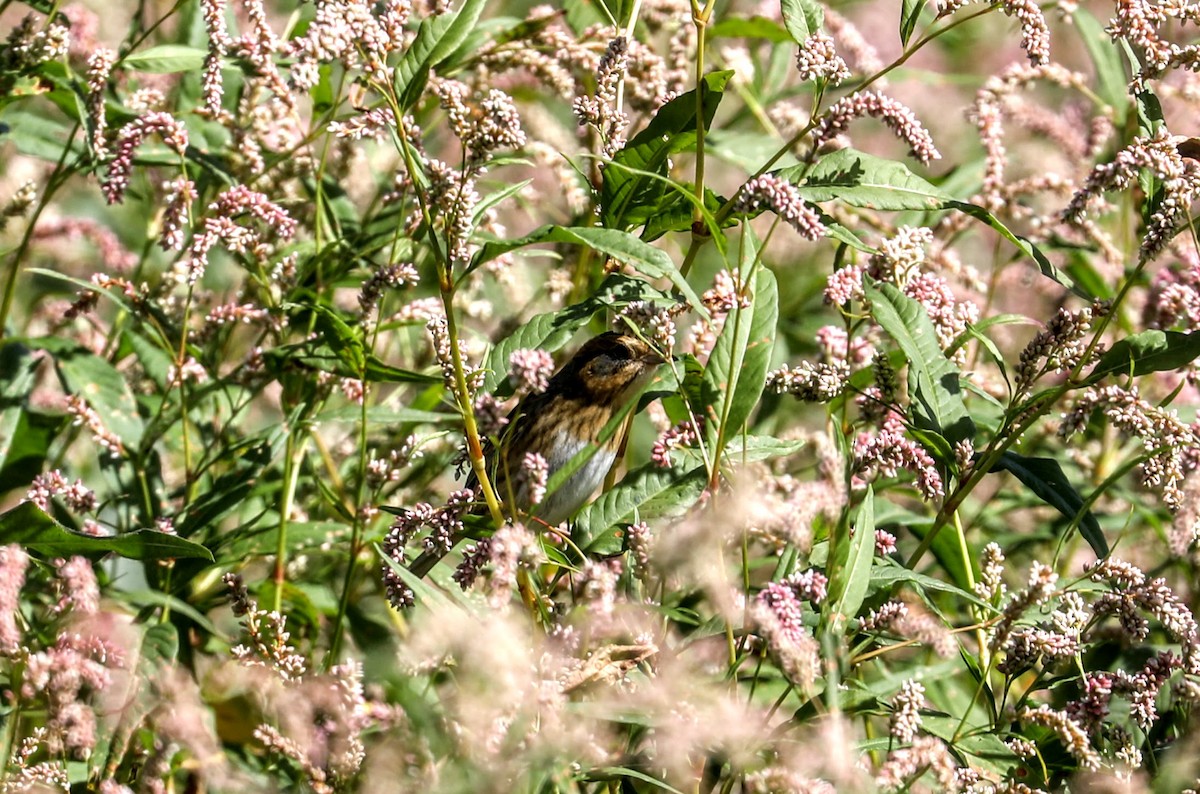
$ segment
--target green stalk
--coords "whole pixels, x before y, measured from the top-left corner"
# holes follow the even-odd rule
[[[0,300],[0,342],[6,338],[8,321],[14,297],[17,277],[20,271],[20,264],[31,241],[36,224],[56,190],[64,183],[71,174],[63,174],[64,166],[76,134],[80,128],[80,123],[76,122],[70,132],[45,188],[29,220],[20,242],[12,255],[12,264],[5,283],[3,296]]]
[[[273,608],[276,612],[281,612],[283,585],[286,577],[287,543],[287,528],[298,482],[300,469],[300,459],[303,455],[307,439],[297,440],[298,426],[289,427],[285,455],[284,488],[281,500],[275,565],[273,575],[275,585]]]
[[[482,444],[474,415],[461,358],[459,338],[453,303],[455,288],[451,277],[448,251],[442,251],[433,232],[433,217],[424,193],[419,189],[415,191],[426,226],[429,231],[429,242],[437,260],[439,288],[445,313],[453,367],[453,391],[456,403],[463,420],[470,464],[479,484],[495,526],[500,527],[505,521],[498,498],[487,474]],[[409,173],[413,175],[418,173],[416,159],[408,142],[408,134],[402,114],[390,89],[387,96],[397,122],[402,155]]]
[[[1130,275],[1126,278],[1112,304],[1111,310],[1101,318],[1086,351],[1065,382],[1019,408],[1012,414],[1020,420],[1015,428],[997,435],[972,470],[971,474],[944,503],[928,533],[906,564],[911,571],[928,550],[939,531],[955,514],[968,495],[973,491],[1006,451],[1010,448],[1066,394],[1082,385],[1080,380],[1083,368],[1089,363],[1108,326],[1119,311],[1122,304],[1137,277],[1147,264],[1142,259]]]

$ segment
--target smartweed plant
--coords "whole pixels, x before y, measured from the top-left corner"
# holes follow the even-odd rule
[[[0,0],[0,745],[0,791],[626,792],[1177,791],[1197,789],[1200,638],[1194,613],[1200,569],[1200,242],[1191,212],[1200,187],[1200,1],[570,0],[554,7],[486,0],[179,0],[173,3]]]

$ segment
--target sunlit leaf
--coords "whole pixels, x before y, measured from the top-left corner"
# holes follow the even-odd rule
[[[126,55],[122,60],[122,65],[135,71],[156,74],[165,74],[197,70],[203,66],[208,50],[176,44],[164,44]]]
[[[974,425],[964,403],[960,371],[942,352],[933,324],[922,305],[906,295],[893,284],[873,282],[864,285],[874,318],[902,349],[908,361],[913,418],[918,428],[934,431],[952,443],[974,438]]]
[[[942,208],[952,200],[951,196],[912,172],[904,163],[877,157],[847,148],[824,155],[811,167],[800,165],[777,170],[776,175],[796,185],[802,198],[811,203],[838,200],[854,206],[882,210],[929,210]]]

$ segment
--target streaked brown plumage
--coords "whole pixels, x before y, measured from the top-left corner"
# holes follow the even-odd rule
[[[511,499],[520,512],[529,512],[538,520],[554,526],[570,517],[602,483],[617,454],[621,434],[615,433],[600,446],[599,435],[605,426],[647,382],[663,359],[638,337],[618,332],[607,332],[588,341],[550,380],[546,391],[526,398],[509,414],[509,423],[499,442],[499,456],[492,447],[487,450],[490,477],[500,499]],[[539,504],[531,508],[527,488],[519,475],[526,452],[540,453],[547,461],[550,478],[588,444],[599,444],[599,450]],[[411,572],[423,577],[445,553],[438,551],[423,553],[410,567]]]

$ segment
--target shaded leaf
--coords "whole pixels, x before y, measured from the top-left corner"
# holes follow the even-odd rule
[[[695,147],[698,99],[694,90],[673,99],[659,109],[648,125],[613,156],[613,162],[632,170],[606,167],[600,193],[601,225],[610,229],[628,229],[633,225],[626,214],[641,207],[657,206],[667,188],[662,182],[634,172],[641,171],[666,177],[668,169],[668,160],[672,154]],[[727,84],[733,73],[727,70],[707,74],[700,88],[700,102],[704,111],[703,124],[706,129],[710,126]]]
[[[1109,374],[1137,376],[1155,372],[1175,370],[1185,367],[1200,357],[1200,331],[1185,333],[1171,331],[1149,330],[1121,339],[1103,354],[1085,380],[1086,384],[1093,384]]]
[[[36,382],[36,371],[41,360],[31,355],[29,348],[19,343],[9,343],[0,348],[0,493],[16,487],[27,485],[41,471],[50,444],[65,423],[64,417],[28,410],[28,397]]]
[[[1069,481],[1057,460],[1049,458],[1023,456],[1007,450],[992,468],[991,472],[1007,471],[1011,473],[1040,499],[1057,510],[1069,520],[1074,521],[1084,506],[1084,500]],[[1079,519],[1080,532],[1099,558],[1105,558],[1109,553],[1107,543],[1098,522],[1091,511],[1087,509]]]
[[[144,529],[109,537],[95,537],[72,532],[31,502],[25,502],[0,516],[0,544],[16,543],[45,556],[65,557],[75,555],[98,556],[111,552],[130,559],[145,560],[194,558],[213,561],[212,554],[203,545],[156,530]]]

